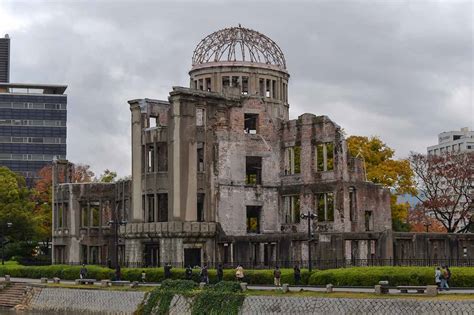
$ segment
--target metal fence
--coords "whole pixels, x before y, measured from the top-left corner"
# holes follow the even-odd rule
[[[432,267],[441,266],[470,267],[474,267],[474,259],[466,259],[461,259],[352,259],[312,260],[312,268],[320,270],[355,267],[382,266],[409,266]],[[300,268],[308,268],[308,261],[286,261],[280,261],[261,262],[249,261],[236,261],[231,263],[207,262],[206,264],[210,269],[215,268],[220,264],[224,269],[235,268],[239,265],[246,269],[272,269],[277,266],[281,268],[292,268],[297,265]],[[140,262],[121,262],[119,266],[130,268],[163,267],[166,263],[175,268],[184,268],[188,266],[183,262],[165,262],[157,264],[148,264]],[[110,264],[89,262],[85,264],[97,265],[101,265],[105,267],[112,267]],[[67,262],[66,265],[82,265],[84,262]]]

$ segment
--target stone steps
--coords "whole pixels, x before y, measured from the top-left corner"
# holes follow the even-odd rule
[[[11,282],[7,287],[2,290],[0,290],[0,306],[2,307],[6,307],[10,308],[22,303],[23,299],[25,298],[26,288],[26,284],[23,283]]]

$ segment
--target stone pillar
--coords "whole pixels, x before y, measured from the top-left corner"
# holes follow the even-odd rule
[[[132,193],[131,211],[129,215],[130,222],[143,222],[142,203],[142,152],[142,143],[141,138],[142,130],[141,107],[143,100],[135,100],[133,101],[129,101],[131,113],[131,133],[132,155],[132,185],[131,189]]]

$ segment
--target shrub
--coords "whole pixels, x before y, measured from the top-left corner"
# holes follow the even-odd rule
[[[238,314],[244,299],[244,295],[242,293],[230,292],[221,292],[214,290],[204,290],[195,298],[192,308],[192,315],[213,314]]]
[[[240,283],[233,281],[222,281],[210,287],[211,290],[222,292],[241,292],[241,288]]]
[[[334,269],[314,272],[309,279],[308,284],[313,285],[325,285],[330,283],[337,286],[374,286],[380,281],[387,280],[391,286],[404,285],[424,285],[435,284],[434,277],[434,267],[356,267],[352,268]],[[462,267],[451,267],[452,277],[450,281],[450,285],[456,287],[470,287],[474,286],[474,268]]]

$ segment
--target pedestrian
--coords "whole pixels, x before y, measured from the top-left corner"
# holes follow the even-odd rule
[[[221,282],[223,279],[223,269],[222,264],[218,264],[217,270],[217,274],[218,282]]]
[[[244,270],[242,266],[240,265],[238,265],[236,269],[236,277],[237,281],[242,282],[244,278]]]
[[[116,267],[115,276],[115,280],[117,281],[121,281],[121,270],[120,265],[117,265]]]
[[[441,290],[441,285],[440,287],[441,281],[441,272],[440,267],[436,267],[435,274],[435,282],[439,290],[440,288]]]
[[[208,284],[209,282],[208,273],[208,269],[207,264],[203,264],[205,265],[201,268],[200,276],[201,278],[201,282]]]
[[[171,277],[171,271],[172,267],[170,263],[166,263],[168,264],[165,264],[164,269],[164,275],[165,279],[170,279]]]
[[[145,270],[142,270],[141,277],[142,283],[145,283],[146,279],[146,274]]]
[[[191,267],[192,266],[188,265],[185,271],[185,274],[186,280],[192,280],[192,276],[193,272]]]
[[[86,267],[85,264],[83,264],[80,270],[80,279],[84,279],[88,276],[87,275],[88,272]]]
[[[299,265],[295,265],[294,268],[294,279],[295,285],[299,285],[301,280],[301,272],[299,267],[297,266]]]
[[[449,287],[447,281],[448,276],[447,269],[446,271],[447,266],[443,266],[443,269],[441,270],[440,283],[440,290],[449,290]]]
[[[448,266],[446,264],[445,268],[446,272],[446,279],[448,290],[450,285],[449,283],[451,278],[451,272]]]
[[[274,275],[274,282],[275,286],[279,287],[280,286],[281,286],[280,280],[281,276],[281,272],[278,266],[276,266],[273,273]]]

